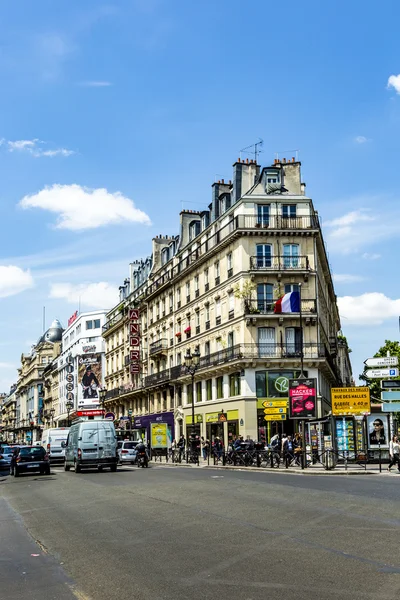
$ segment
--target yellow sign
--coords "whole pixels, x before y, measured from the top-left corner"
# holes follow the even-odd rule
[[[195,414],[195,423],[202,423],[203,421],[203,415],[199,414]],[[187,425],[191,425],[192,421],[192,417],[191,415],[187,415],[186,418],[186,423]]]
[[[219,413],[217,412],[213,413],[207,413],[206,416],[206,422],[210,423],[211,422],[218,422],[218,417]]]
[[[286,412],[286,407],[282,408],[276,407],[271,407],[273,408],[268,408],[264,409],[264,414],[285,414]]]
[[[281,414],[271,415],[272,414],[266,415],[264,416],[264,420],[267,421],[277,421],[286,420],[286,412],[285,414]]]
[[[269,400],[263,402],[262,405],[264,408],[268,408],[272,407],[276,408],[281,407],[287,407],[287,400]]]
[[[366,386],[361,386],[357,387],[331,388],[332,410],[332,414],[337,416],[340,415],[361,415],[366,413],[370,413],[370,389]]]
[[[151,448],[168,448],[168,425],[165,423],[151,423]]]

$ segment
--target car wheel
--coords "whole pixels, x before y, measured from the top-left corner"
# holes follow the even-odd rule
[[[66,465],[68,464],[66,462],[64,465],[64,471],[68,472],[69,470],[70,472],[70,465]]]
[[[79,473],[81,472],[81,468],[77,461],[76,461],[74,465],[74,469],[75,473]]]

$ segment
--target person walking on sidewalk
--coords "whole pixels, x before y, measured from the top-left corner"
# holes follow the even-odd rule
[[[182,457],[184,457],[186,445],[186,441],[184,435],[181,435],[177,445],[178,447],[180,456],[180,460],[182,460]]]
[[[399,442],[398,437],[394,435],[391,440],[389,444],[389,448],[390,462],[387,470],[390,472],[392,467],[396,464],[400,473],[400,446]]]
[[[204,461],[206,461],[209,453],[210,447],[210,442],[208,439],[204,439],[204,437],[202,437],[202,449],[203,457]]]
[[[290,464],[294,458],[294,446],[293,441],[291,436],[288,436],[285,440],[283,444],[283,454],[285,467],[288,468]]]

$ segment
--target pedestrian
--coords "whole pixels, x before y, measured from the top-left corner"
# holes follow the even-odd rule
[[[280,457],[280,453],[281,443],[280,439],[279,434],[275,434],[271,439],[270,444],[270,449],[271,455],[270,453],[271,461],[271,468],[274,468],[274,462],[279,469]]]
[[[293,453],[294,449],[294,446],[293,441],[291,436],[287,436],[283,444],[283,454],[285,466],[287,469],[294,457]]]
[[[186,440],[183,434],[180,437],[177,445],[179,449],[180,457],[181,459],[182,457],[183,454],[184,456],[186,444]]]
[[[206,461],[209,454],[210,446],[210,442],[208,439],[204,439],[204,437],[202,437],[202,447],[203,459]]]
[[[295,463],[297,466],[301,466],[302,450],[302,438],[300,434],[296,433],[293,441],[294,451]]]
[[[222,443],[219,437],[215,437],[214,444],[214,451],[217,458],[218,461],[221,457],[223,448]]]
[[[395,434],[391,440],[389,444],[389,451],[390,461],[389,465],[387,469],[390,473],[392,467],[396,464],[400,473],[400,446],[398,438]]]

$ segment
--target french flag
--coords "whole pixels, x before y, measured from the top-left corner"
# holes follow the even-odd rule
[[[277,300],[274,307],[274,314],[289,313],[300,313],[300,293],[297,291],[291,292],[284,295],[284,296]]]

